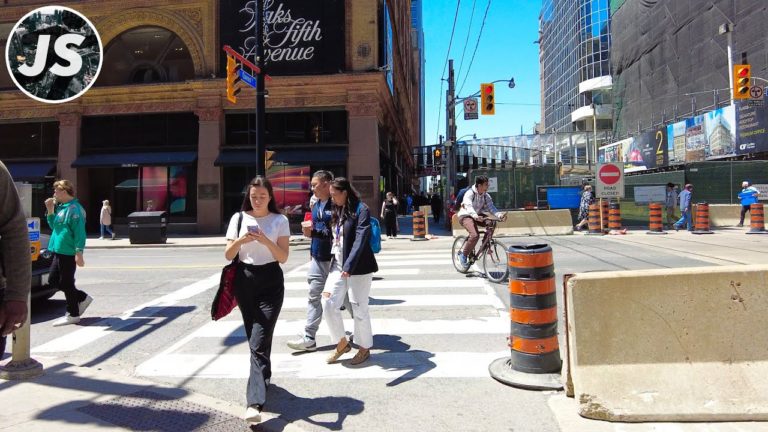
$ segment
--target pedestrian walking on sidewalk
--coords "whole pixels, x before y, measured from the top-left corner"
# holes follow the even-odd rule
[[[331,224],[333,237],[331,271],[322,294],[323,314],[329,329],[332,343],[336,344],[335,350],[327,359],[328,364],[336,362],[340,356],[351,350],[350,343],[347,339],[341,314],[341,307],[348,290],[354,316],[354,334],[359,350],[349,364],[358,365],[368,360],[373,341],[368,302],[374,272],[379,270],[370,244],[371,228],[369,208],[361,202],[359,195],[346,178],[336,178],[331,184],[330,191],[331,197],[335,205]]]
[[[103,203],[100,213],[100,235],[99,239],[104,239],[105,233],[109,233],[113,241],[116,237],[112,229],[112,210],[110,204],[108,200],[103,200],[102,205]]]
[[[436,194],[432,195],[430,203],[433,216],[433,220],[435,224],[439,224],[441,213],[442,215],[443,206],[442,201],[440,195]]]
[[[246,394],[247,407],[244,419],[252,423],[261,422],[261,413],[266,400],[266,392],[272,373],[270,357],[274,330],[283,303],[284,293],[284,277],[280,264],[288,260],[290,234],[289,221],[277,208],[271,183],[265,177],[257,176],[249,184],[239,213],[232,216],[226,234],[227,244],[224,257],[229,261],[239,257],[234,283],[235,294],[242,317],[250,351],[250,368]]]
[[[313,193],[310,206],[312,218],[310,222],[303,222],[302,229],[304,235],[311,238],[310,254],[311,258],[310,265],[307,275],[307,280],[309,287],[306,325],[303,334],[298,339],[286,342],[289,348],[300,351],[315,351],[317,347],[316,336],[323,314],[321,297],[330,269],[332,256],[331,251],[332,236],[331,229],[331,224],[333,204],[330,198],[330,185],[333,179],[333,174],[328,171],[321,170],[314,173],[311,182]],[[351,304],[348,309],[351,314]]]
[[[672,227],[676,220],[675,211],[677,200],[678,195],[674,184],[670,182],[666,186],[665,202],[666,216],[666,221],[670,228]]]
[[[584,185],[579,207],[578,222],[574,228],[576,231],[580,231],[588,222],[589,205],[594,202],[591,185]]]
[[[86,212],[75,196],[74,187],[69,180],[58,180],[53,185],[53,197],[45,200],[47,222],[52,231],[47,249],[53,253],[53,257],[49,274],[49,283],[64,292],[67,304],[65,316],[54,322],[52,326],[60,326],[79,323],[82,315],[94,299],[90,296],[75,287],[75,277],[76,267],[83,267],[85,264],[83,255],[86,241]]]
[[[745,180],[742,183],[742,189],[738,196],[742,207],[740,214],[740,221],[738,225],[739,227],[743,227],[745,217],[746,213],[750,211],[750,205],[758,203],[758,199],[759,191],[753,186],[751,186],[749,182]]]
[[[30,293],[31,281],[31,270],[29,254],[30,248],[29,237],[21,201],[10,174],[4,164],[0,162],[0,212],[0,360],[5,352],[6,336],[23,326],[26,321],[28,313],[27,300]]]
[[[398,201],[392,192],[386,192],[386,198],[382,204],[381,214],[380,215],[384,222],[387,238],[396,238],[399,230],[397,216]]]
[[[683,191],[681,191],[678,197],[679,199],[679,204],[681,212],[681,217],[673,226],[677,232],[684,223],[689,231],[693,231],[692,214],[692,198],[693,184],[686,184]]]

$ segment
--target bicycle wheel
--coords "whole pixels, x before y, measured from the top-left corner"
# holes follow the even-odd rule
[[[467,240],[467,236],[460,236],[455,239],[452,248],[452,260],[454,267],[458,272],[463,273],[467,273],[469,269],[462,266],[456,254],[462,249],[464,245]]]
[[[506,251],[504,246],[494,240],[492,240],[490,245],[483,255],[483,269],[490,281],[498,283],[503,281],[507,278],[508,272]]]

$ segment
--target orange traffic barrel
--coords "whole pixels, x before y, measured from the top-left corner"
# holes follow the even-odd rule
[[[620,206],[619,202],[611,202],[609,205],[609,211],[608,226],[609,230],[621,230],[621,215]]]
[[[755,203],[750,205],[750,230],[745,234],[768,234],[768,231],[765,230],[764,217],[764,205],[761,203]]]
[[[496,360],[489,368],[492,376],[499,381],[518,387],[537,389],[563,388],[558,373],[562,367],[557,334],[557,305],[554,262],[551,247],[545,244],[511,245],[506,253],[509,269],[510,315],[511,326],[509,341],[511,356]]]
[[[695,220],[693,234],[713,234],[713,231],[710,230],[709,211],[709,206],[707,202],[702,202],[696,204]]]
[[[426,240],[426,224],[425,219],[424,212],[420,211],[414,211],[412,219],[413,223],[413,234],[412,241],[422,241]]]
[[[601,211],[599,205],[595,203],[589,205],[588,216],[588,230],[587,235],[604,235],[602,228],[601,223]]]
[[[647,234],[668,234],[663,230],[662,211],[662,205],[659,203],[649,203],[649,231],[647,231]]]
[[[609,201],[601,198],[600,203],[600,217],[601,227],[604,232],[608,232],[609,228]]]

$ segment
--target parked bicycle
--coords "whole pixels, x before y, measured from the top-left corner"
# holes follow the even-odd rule
[[[483,235],[483,239],[467,257],[468,267],[463,267],[456,254],[463,248],[468,238],[466,235],[460,236],[455,239],[452,249],[452,259],[454,267],[458,272],[467,274],[475,262],[482,261],[482,268],[485,275],[490,281],[498,283],[504,281],[508,275],[507,258],[505,246],[493,239],[493,232],[496,226],[496,221],[488,221],[485,230],[478,230],[478,234]],[[485,235],[486,230],[490,230],[489,235]]]

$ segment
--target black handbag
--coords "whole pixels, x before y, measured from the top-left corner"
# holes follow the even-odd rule
[[[212,303],[211,308],[211,316],[212,320],[218,320],[229,314],[237,305],[237,300],[235,296],[235,280],[237,269],[239,262],[239,252],[230,263],[223,267],[219,286]],[[243,216],[240,211],[236,234],[239,235]]]

